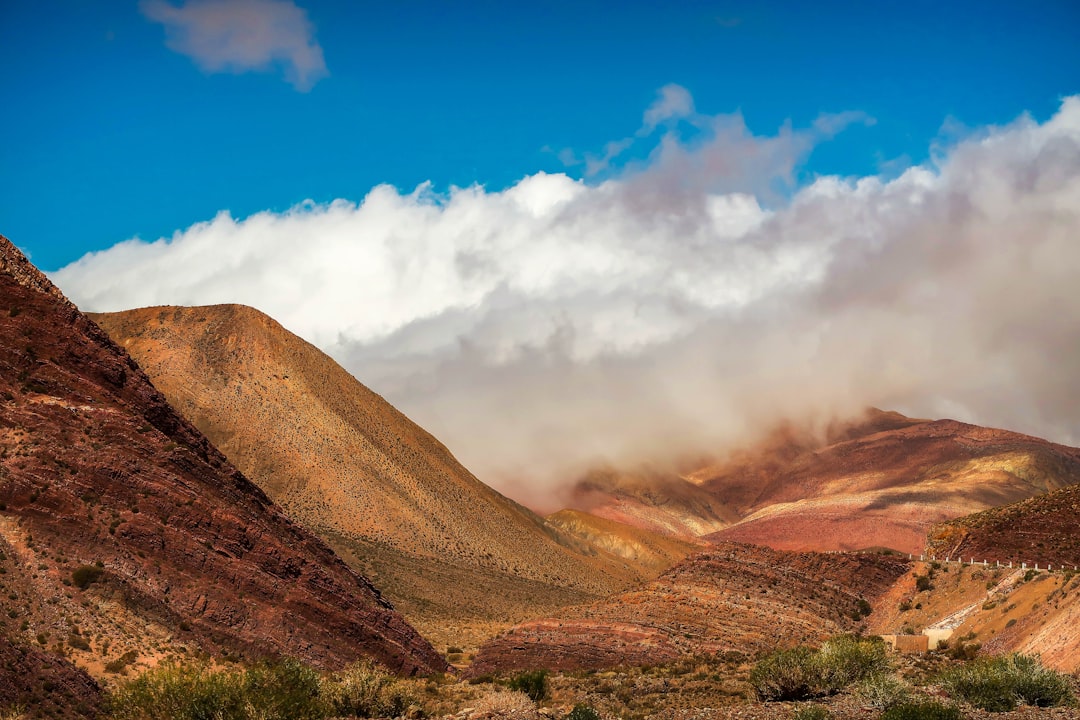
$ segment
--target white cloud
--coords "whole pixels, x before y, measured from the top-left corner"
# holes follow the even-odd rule
[[[684,87],[677,84],[669,84],[662,87],[658,92],[658,98],[645,112],[643,116],[644,129],[649,130],[668,120],[691,116],[694,111],[693,99],[689,91]]]
[[[206,72],[242,72],[268,69],[279,64],[284,70],[286,79],[300,91],[309,90],[315,82],[328,74],[322,49],[314,37],[315,29],[304,10],[287,0],[189,0],[178,7],[165,0],[141,0],[140,9],[147,18],[165,26],[167,47],[190,57]]]
[[[282,214],[262,213],[238,221],[225,213],[154,243],[131,240],[83,258],[53,275],[59,286],[85,310],[111,310],[156,304],[246,303],[261,309],[324,349],[445,442],[484,480],[531,502],[597,459],[631,462],[732,446],[782,419],[818,420],[873,404],[926,416],[947,415],[1080,443],[1080,163],[1080,98],[1071,98],[1043,125],[1024,118],[943,148],[933,164],[909,169],[892,180],[820,178],[771,211],[759,202],[834,125],[754,137],[737,116],[710,119],[708,138],[688,146],[669,134],[646,162],[596,186],[541,172],[497,193],[473,186],[437,196],[425,185],[406,195],[382,185],[358,203],[304,204]]]

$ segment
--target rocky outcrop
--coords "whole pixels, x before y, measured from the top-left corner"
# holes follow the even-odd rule
[[[958,558],[976,558],[980,560],[1021,563],[1031,566],[1038,564],[1044,569],[1049,565],[1075,567],[1080,565],[1080,486],[1070,486],[1037,497],[955,519],[934,526],[929,535],[926,552],[934,556]]]
[[[908,570],[908,563],[894,556],[876,554],[820,553],[791,553],[732,543],[688,557],[643,587],[596,604],[568,609],[559,616],[520,624],[483,645],[470,670],[474,675],[538,667],[556,670],[589,669],[659,662],[685,655],[711,655],[732,651],[753,654],[762,650],[816,642],[835,634],[857,629],[867,608]]]
[[[293,522],[166,401],[134,361],[31,266],[8,240],[0,237],[0,529],[19,567],[32,570],[33,590],[25,608],[27,640],[39,633],[61,638],[74,633],[57,624],[76,618],[97,631],[95,643],[75,642],[69,652],[86,667],[115,654],[140,635],[156,635],[159,653],[205,651],[252,657],[284,654],[332,668],[367,655],[403,674],[444,670],[445,662],[368,581],[346,566],[323,542]],[[57,619],[57,608],[70,608],[67,620]]]

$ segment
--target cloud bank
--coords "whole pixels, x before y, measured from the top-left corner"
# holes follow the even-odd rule
[[[226,213],[155,242],[132,240],[84,257],[53,275],[59,286],[85,310],[114,310],[157,304],[245,303],[259,308],[317,345],[441,439],[485,482],[542,507],[546,492],[593,463],[652,461],[727,448],[751,440],[780,420],[821,421],[874,405],[926,416],[950,416],[1080,444],[1080,97],[1073,97],[1043,125],[1024,117],[1005,127],[991,127],[936,152],[934,161],[891,179],[821,177],[777,201],[776,184],[785,185],[813,145],[837,130],[835,116],[802,131],[784,127],[773,136],[752,136],[737,115],[710,118],[705,135],[686,142],[671,128],[648,159],[597,185],[539,172],[498,193],[473,186],[438,195],[425,185],[408,194],[377,186],[361,202],[305,203],[281,214],[262,213],[238,221]],[[692,109],[676,92],[656,108]]]
[[[166,44],[171,50],[190,57],[206,72],[243,72],[268,69],[276,64],[284,69],[286,79],[299,90],[307,91],[321,78],[328,74],[321,47],[314,37],[315,29],[304,10],[287,0],[189,0],[178,7],[165,0],[141,0],[139,9],[146,18],[165,26]]]

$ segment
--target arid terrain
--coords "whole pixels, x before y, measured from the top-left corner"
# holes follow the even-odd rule
[[[4,594],[4,655],[27,668],[27,676],[5,673],[0,696],[13,694],[9,683],[36,685],[44,674],[69,673],[58,682],[76,695],[85,694],[76,675],[39,659],[41,650],[103,678],[110,663],[144,666],[165,655],[203,653],[253,658],[284,653],[330,668],[367,656],[405,673],[441,671],[445,662],[366,579],[348,567],[322,541],[292,521],[168,404],[137,365],[43,276],[4,238],[0,238],[0,483],[0,589]]]
[[[583,508],[594,514],[676,534],[704,535],[707,539],[763,544],[777,549],[822,551],[891,548],[907,553],[920,553],[931,524],[1031,497],[1080,482],[1080,450],[1004,430],[985,428],[950,420],[916,420],[895,413],[872,410],[859,420],[835,423],[821,434],[783,426],[759,444],[675,477],[666,475],[661,482],[646,483],[633,473],[593,474],[577,485]]]
[[[596,470],[576,484],[573,508],[542,517],[479,482],[444,446],[314,348],[257,311],[243,306],[165,307],[94,316],[83,315],[14,248],[0,238],[0,710],[18,706],[44,718],[99,715],[125,680],[187,661],[227,675],[264,658],[297,658],[330,683],[345,682],[331,672],[363,657],[412,680],[411,711],[456,718],[541,717],[534,700],[505,690],[518,672],[554,671],[542,703],[547,717],[564,715],[580,701],[610,717],[788,717],[798,705],[755,702],[749,679],[757,661],[780,649],[821,644],[843,634],[932,635],[948,647],[918,660],[893,659],[894,669],[928,697],[941,694],[939,673],[978,654],[1035,653],[1052,669],[1080,673],[1080,451],[1017,433],[877,411],[814,433],[784,426],[755,446],[675,472]],[[871,716],[866,695],[850,690],[818,700],[840,719]],[[1074,717],[1072,710],[1018,711],[1001,717]]]
[[[296,521],[316,532],[358,571],[368,576],[435,643],[474,646],[494,629],[561,606],[594,600],[653,576],[671,562],[642,561],[609,552],[562,530],[480,482],[438,441],[357,380],[326,355],[253,308],[232,305],[194,308],[165,307],[94,316],[95,320],[138,361],[169,401]]]
[[[771,648],[819,642],[830,636],[859,629],[864,612],[908,570],[906,558],[881,554],[797,553],[726,542],[710,550],[690,556],[653,581],[637,589],[591,605],[567,609],[556,617],[521,624],[491,640],[481,649],[470,671],[483,674],[509,668],[601,669],[674,660],[680,657],[715,655],[733,651],[754,655]]]

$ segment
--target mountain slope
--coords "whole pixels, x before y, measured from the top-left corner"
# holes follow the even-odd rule
[[[664,515],[663,528],[676,534],[696,534],[696,527],[706,527],[707,539],[755,543],[788,550],[849,550],[882,546],[915,553],[920,552],[931,524],[1037,495],[1080,482],[1080,450],[1004,430],[985,428],[949,420],[933,421],[907,418],[897,413],[871,410],[854,422],[836,423],[819,434],[784,425],[760,443],[690,472],[658,482],[616,480],[601,484],[591,477],[579,484],[579,496],[590,499],[583,507],[593,513],[657,530],[657,514]]]
[[[1020,563],[1073,567],[1080,566],[1080,485],[1074,485],[1015,503],[954,519],[934,526],[929,535],[926,552],[943,557],[961,557]]]
[[[883,418],[874,412],[867,422],[849,429],[845,438],[795,455],[762,480],[755,498],[745,509],[751,513],[735,525],[709,537],[719,539],[768,544],[776,548],[832,550],[884,546],[908,552],[920,552],[932,523],[1041,494],[1080,481],[1080,450],[1004,430],[981,427],[950,420],[894,422],[882,430]],[[701,486],[722,497],[744,493],[748,473],[726,471],[704,478]]]
[[[895,556],[835,553],[831,554],[779,552],[764,547],[728,543],[688,557],[646,585],[597,603],[565,609],[554,617],[522,623],[483,645],[469,672],[475,674],[531,668],[570,669],[596,669],[627,665],[654,664],[686,655],[709,655],[729,651],[751,654],[764,650],[824,640],[829,636],[859,628],[860,600],[872,603],[906,573],[909,564]]]
[[[435,639],[458,645],[487,632],[491,623],[504,623],[569,603],[584,602],[642,580],[642,571],[556,531],[539,517],[478,481],[442,444],[346,372],[330,358],[251,307],[226,305],[200,308],[159,307],[93,316],[108,333],[135,357],[170,401],[296,520],[324,537],[348,561],[371,576],[411,621]]]
[[[367,580],[353,572],[321,541],[291,521],[170,406],[136,364],[38,272],[6,238],[0,237],[0,540],[12,562],[3,578],[7,616],[20,618],[19,640],[65,653],[93,673],[131,651],[139,662],[169,654],[202,651],[253,656],[293,654],[322,666],[336,666],[368,655],[403,673],[441,671],[446,665]]]

